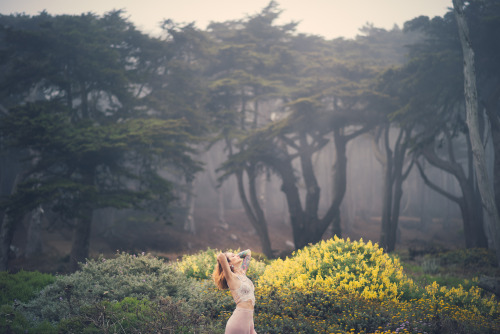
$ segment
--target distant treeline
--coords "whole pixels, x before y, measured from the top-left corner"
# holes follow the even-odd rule
[[[320,240],[328,227],[341,237],[340,208],[346,192],[348,163],[346,149],[349,142],[363,135],[373,143],[373,153],[383,168],[380,246],[387,251],[394,250],[405,179],[413,168],[419,170],[423,183],[460,206],[466,247],[488,247],[492,232],[485,227],[482,205],[472,165],[472,152],[465,119],[463,56],[453,10],[438,18],[418,17],[388,31],[367,24],[355,39],[329,39],[297,32],[295,23],[276,25],[281,9],[273,0],[259,13],[240,20],[211,23],[206,30],[199,30],[192,24],[183,25],[164,20],[162,37],[152,37],[138,30],[120,10],[98,16],[94,14],[70,15],[0,15],[0,122],[1,270],[7,269],[9,250],[16,227],[27,217],[35,241],[40,212],[46,211],[74,229],[71,256],[73,270],[88,256],[93,212],[103,208],[148,210],[167,220],[180,197],[190,199],[198,172],[208,167],[201,162],[201,154],[218,144],[226,156],[217,171],[218,181],[234,180],[244,209],[262,243],[262,252],[271,257],[272,253],[265,212],[258,190],[262,174],[278,176],[293,230],[294,244],[297,249]],[[469,1],[465,9],[475,56],[482,139],[492,158],[497,207],[500,201],[500,28],[500,1]],[[427,175],[425,165],[434,167],[452,175],[460,191],[454,194]],[[318,182],[317,155],[327,149],[332,150],[330,185]],[[329,192],[327,206],[321,207],[326,188]],[[193,219],[189,208],[183,214]]]

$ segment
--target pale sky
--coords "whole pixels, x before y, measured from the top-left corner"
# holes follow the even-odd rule
[[[270,0],[78,0],[1,0],[0,5],[0,14],[24,13],[30,15],[35,15],[44,10],[53,15],[60,14],[78,14],[92,12],[99,15],[114,9],[124,9],[130,20],[142,31],[152,34],[156,34],[160,31],[159,24],[163,19],[171,19],[178,23],[196,22],[197,27],[205,29],[208,23],[212,21],[219,22],[229,20],[241,19],[259,12],[269,4]],[[283,12],[278,23],[286,23],[292,21],[301,21],[296,30],[303,33],[321,35],[328,39],[337,37],[354,38],[358,33],[360,28],[368,22],[379,28],[391,29],[396,23],[400,28],[405,21],[421,15],[432,17],[441,16],[447,12],[447,8],[452,6],[452,0],[277,0]]]

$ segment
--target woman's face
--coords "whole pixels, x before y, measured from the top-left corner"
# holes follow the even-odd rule
[[[242,259],[236,254],[229,252],[228,253],[227,251],[226,256],[228,259],[228,261],[230,264],[235,266],[242,262]]]

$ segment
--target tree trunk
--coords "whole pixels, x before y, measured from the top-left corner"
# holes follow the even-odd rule
[[[459,205],[463,221],[464,236],[466,248],[487,248],[488,243],[482,222],[483,220],[483,211],[481,203],[481,200],[473,195],[473,191],[471,189],[471,194],[467,194],[461,198]]]
[[[305,138],[302,138],[301,149],[306,151],[299,155],[302,168],[302,174],[306,187],[305,208],[303,209],[298,189],[296,185],[297,180],[294,171],[290,157],[283,150],[283,154],[276,154],[276,156],[284,155],[287,157],[280,159],[273,159],[273,165],[278,172],[283,181],[281,189],[285,194],[288,206],[294,239],[295,248],[299,249],[306,246],[310,243],[315,243],[321,240],[324,233],[329,226],[333,223],[333,233],[341,238],[341,229],[340,206],[345,195],[346,189],[346,173],[347,167],[346,146],[347,142],[356,136],[346,136],[342,134],[343,129],[336,129],[334,132],[334,142],[336,149],[336,159],[333,168],[333,193],[332,201],[325,215],[321,218],[318,217],[318,211],[320,196],[320,189],[317,183],[312,164],[312,156],[308,151],[310,145],[305,142]]]
[[[224,193],[222,187],[219,187],[214,190],[217,192],[217,209],[218,207],[217,213],[219,225],[225,229],[228,229],[228,225],[225,219],[225,214],[224,197]]]
[[[259,204],[256,189],[256,176],[255,169],[252,167],[247,168],[250,201],[249,203],[245,190],[243,179],[243,172],[241,171],[236,173],[237,183],[240,198],[246,214],[257,233],[261,242],[263,252],[267,257],[271,258],[273,255],[265,217],[262,209]]]
[[[299,194],[299,191],[296,184],[296,177],[289,157],[273,160],[273,165],[278,172],[282,180],[281,191],[285,194],[292,230],[295,248],[299,249],[307,245],[308,241],[308,238],[306,234],[306,223]]]
[[[462,46],[464,62],[464,89],[467,115],[466,120],[473,153],[473,159],[477,180],[478,186],[485,209],[488,214],[491,231],[493,235],[493,243],[496,251],[498,264],[500,264],[500,216],[494,198],[494,193],[490,183],[485,161],[485,154],[479,131],[478,118],[478,109],[475,68],[474,61],[474,53],[471,44],[468,27],[465,17],[463,0],[453,0],[453,4],[455,16],[457,22],[460,40]]]
[[[12,217],[11,217],[4,212],[0,212],[0,263],[0,271],[4,271],[8,270],[9,251],[11,246],[12,241],[15,229],[15,225]],[[18,184],[24,176],[21,174],[17,174],[13,180],[12,184],[7,185],[2,183],[2,188],[10,188],[10,194],[13,194],[16,190]]]
[[[466,176],[461,165],[452,159],[453,154],[449,153],[451,161],[447,161],[438,157],[432,148],[425,148],[422,152],[427,161],[434,166],[453,175],[456,179],[462,193],[461,197],[453,195],[442,189],[430,181],[425,174],[420,164],[416,164],[425,183],[432,189],[459,205],[461,211],[464,230],[464,237],[467,248],[476,247],[487,247],[487,240],[484,231],[482,209],[480,201],[474,189],[474,179],[472,175]],[[451,153],[452,148],[450,143],[451,139],[449,136],[447,144]]]
[[[194,192],[195,188],[196,179],[187,182],[187,190],[185,203],[187,210],[184,220],[184,230],[192,234],[196,234],[196,227],[194,218],[195,200]]]
[[[347,164],[346,147],[349,140],[356,136],[347,137],[342,134],[343,129],[336,129],[333,131],[334,137],[335,150],[336,154],[335,161],[332,171],[333,175],[332,195],[333,197],[329,209],[325,215],[321,220],[320,226],[316,230],[316,237],[319,241],[323,234],[330,224],[332,224],[332,233],[340,238],[342,237],[340,207],[346,193],[347,181]]]
[[[384,162],[383,166],[385,171],[383,199],[381,233],[380,242],[381,247],[387,252],[391,252],[395,250],[396,246],[398,226],[402,195],[403,195],[402,184],[409,174],[412,167],[412,162],[404,171],[406,154],[408,143],[408,139],[411,134],[411,129],[403,128],[399,128],[399,133],[394,145],[394,150],[391,151],[389,137],[390,127],[389,125],[384,128],[384,135],[385,157],[382,162]]]
[[[486,107],[486,113],[491,125],[491,129],[492,141],[494,153],[493,176],[493,183],[494,193],[496,205],[498,210],[500,210],[500,119],[497,113],[497,108],[498,102],[500,98],[500,86],[489,96]]]
[[[380,245],[384,250],[389,252],[391,247],[391,219],[393,195],[393,181],[394,183],[393,174],[393,154],[389,144],[389,131],[390,127],[386,126],[384,130],[385,164],[383,165],[384,173],[384,180],[382,204],[381,227]]]
[[[43,219],[44,212],[42,206],[40,205],[32,212],[29,225],[27,236],[27,241],[25,250],[25,254],[26,258],[36,257],[42,253],[42,242],[41,238]]]
[[[72,246],[70,254],[70,270],[73,272],[78,270],[79,264],[87,259],[89,255],[91,228],[93,217],[93,209],[89,207],[81,206],[76,219],[75,220],[75,226],[73,231]],[[84,183],[90,186],[94,186],[95,178],[95,170],[93,167],[89,167],[89,171],[83,175]]]
[[[13,237],[14,233],[14,225],[12,220],[8,215],[3,215],[1,227],[0,238],[0,271],[8,271],[9,252]]]
[[[92,216],[92,210],[87,210],[84,216],[79,218],[75,219],[75,226],[73,231],[72,246],[70,254],[70,271],[74,272],[79,269],[79,263],[83,263],[87,259],[89,255],[90,237],[91,232]]]
[[[213,156],[214,154],[210,154],[210,152],[206,152],[207,162],[207,171],[210,184],[216,193],[217,195],[217,215],[219,224],[222,228],[227,230],[229,226],[226,221],[225,218],[224,193],[222,186],[217,183],[216,178],[216,171],[215,173],[216,168]],[[218,148],[215,144],[212,148],[214,150],[218,150]]]

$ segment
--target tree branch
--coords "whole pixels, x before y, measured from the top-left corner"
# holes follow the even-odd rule
[[[428,186],[435,191],[454,202],[458,203],[462,200],[460,198],[449,193],[445,191],[430,181],[426,175],[425,174],[422,167],[418,161],[415,161],[421,176],[427,186]]]
[[[359,129],[348,135],[344,135],[344,138],[346,142],[347,142],[364,133],[370,130],[373,126],[374,125],[367,125]]]
[[[379,146],[380,132],[381,132],[379,127],[376,135],[375,135],[372,133],[370,134],[372,138],[372,143],[373,151],[375,155],[376,160],[384,167],[387,162],[384,155],[382,153]]]

